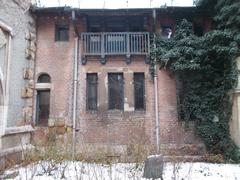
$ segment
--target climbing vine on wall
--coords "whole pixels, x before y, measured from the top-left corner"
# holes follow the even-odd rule
[[[177,28],[173,37],[169,39],[162,39],[161,36],[156,36],[156,46],[153,46],[151,54],[151,70],[155,64],[155,56],[156,58],[156,62],[160,67],[169,70],[174,75],[177,80],[178,100],[178,109],[179,119],[185,121],[196,121],[196,132],[202,139],[205,143],[209,151],[213,153],[220,153],[225,155],[226,159],[230,159],[235,162],[240,161],[240,156],[239,149],[235,146],[230,137],[229,130],[229,121],[231,117],[232,108],[232,104],[230,91],[235,87],[237,78],[237,72],[235,59],[238,55],[238,42],[232,30],[227,28],[213,30],[200,37],[194,35],[192,28],[192,24],[186,20],[183,20]]]

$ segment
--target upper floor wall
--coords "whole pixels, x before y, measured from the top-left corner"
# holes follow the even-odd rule
[[[65,48],[69,48],[68,44],[73,42],[74,36],[78,36],[80,40],[80,48],[82,64],[85,64],[88,56],[100,56],[102,64],[106,64],[106,56],[113,55],[125,55],[127,63],[131,62],[130,57],[134,55],[144,55],[148,58],[150,50],[151,33],[156,33],[162,35],[163,38],[171,38],[175,31],[176,27],[184,18],[193,23],[193,29],[196,35],[201,36],[211,29],[211,20],[209,12],[192,7],[171,7],[156,9],[72,9],[69,7],[59,7],[57,8],[32,8],[37,17],[38,31],[38,36],[41,36],[41,39],[45,40],[44,44],[50,47],[55,47],[60,45],[59,53],[63,53],[62,44],[66,44]],[[45,32],[52,32],[50,34]]]
[[[78,25],[77,29],[79,33],[84,32],[129,32],[159,32],[159,30],[163,30],[166,28],[171,28],[174,33],[176,25],[180,23],[184,18],[193,23],[193,28],[196,34],[200,35],[210,30],[211,26],[211,14],[206,10],[201,9],[194,7],[170,7],[154,9],[75,9],[68,7],[41,8],[40,8],[32,8],[33,13],[37,15],[37,19],[45,17],[46,18],[54,17],[55,19],[64,17],[68,17],[71,21],[74,10],[74,23]],[[59,19],[57,23],[62,23]],[[80,26],[84,27],[79,29],[79,25]]]

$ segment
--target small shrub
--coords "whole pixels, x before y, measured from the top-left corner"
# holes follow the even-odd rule
[[[205,157],[205,161],[212,163],[225,163],[225,160],[223,155],[221,154],[210,154]]]

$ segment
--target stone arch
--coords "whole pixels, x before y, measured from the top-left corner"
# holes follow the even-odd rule
[[[37,81],[37,83],[51,83],[51,76],[50,78],[49,74],[45,73],[40,73],[42,74],[39,74]]]

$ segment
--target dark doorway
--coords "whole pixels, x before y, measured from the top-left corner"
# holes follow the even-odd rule
[[[49,113],[50,105],[50,90],[40,90],[42,91],[38,91],[37,95],[37,99],[36,114],[36,125],[43,126],[47,126],[48,124]]]

